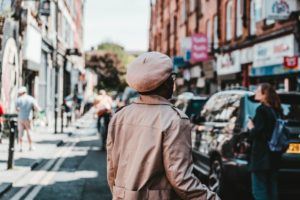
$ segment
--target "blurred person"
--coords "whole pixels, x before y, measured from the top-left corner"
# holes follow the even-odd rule
[[[278,116],[282,116],[282,112],[280,100],[274,88],[270,84],[266,83],[261,83],[258,87],[255,93],[255,100],[259,101],[261,104],[257,109],[253,121],[250,119],[248,123],[248,127],[250,131],[250,137],[252,140],[252,148],[250,156],[250,166],[252,185],[252,190],[253,196],[255,200],[277,200],[278,198],[277,178],[278,172],[277,172],[280,160],[280,154],[269,151],[268,142],[271,138],[274,129],[276,124],[276,120]]]
[[[112,110],[113,102],[112,98],[108,95],[107,94],[105,90],[100,90],[98,95],[95,100],[95,105],[98,119],[97,120],[98,131],[102,134],[103,151],[104,150],[106,149],[106,142],[108,129],[108,125],[109,123]],[[103,119],[103,125],[101,122]]]
[[[132,88],[130,87],[126,87],[122,96],[123,105],[127,105],[131,103],[134,99],[138,97],[138,92]]]
[[[131,104],[123,108],[116,113],[111,120],[109,127],[109,131],[107,143],[107,175],[109,185],[113,195],[113,199],[126,199],[130,200],[147,199],[209,199],[211,200],[220,199],[197,179],[193,172],[193,166],[191,150],[191,125],[187,116],[176,108],[167,100],[172,97],[174,86],[174,82],[172,74],[172,60],[167,56],[157,52],[149,52],[141,55],[129,65],[127,72],[126,78],[128,85],[139,92],[141,96]]]
[[[71,99],[71,95],[68,95],[68,96],[64,98],[63,103],[64,113],[65,113],[67,118],[67,122],[66,126],[69,126],[71,124],[72,120],[73,104],[73,100]]]
[[[33,109],[37,111],[41,110],[40,109],[38,105],[36,100],[31,96],[27,94],[27,88],[25,87],[21,87],[18,91],[18,97],[16,101],[16,109],[18,113],[18,127],[19,135],[18,140],[19,138],[20,151],[22,151],[22,145],[23,141],[22,141],[24,129],[26,132],[29,145],[29,150],[34,150],[34,148],[32,144],[32,139],[30,134],[31,128],[30,114]]]

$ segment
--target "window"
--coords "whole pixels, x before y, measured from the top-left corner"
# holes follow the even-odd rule
[[[250,18],[250,22],[251,20],[250,25],[250,33],[251,35],[255,35],[256,31],[256,26],[255,11],[255,0],[251,0],[251,7],[250,11],[251,9]]]
[[[190,10],[188,11],[193,12],[195,10],[196,6],[196,0],[189,0],[189,5],[190,3],[189,7],[190,5]]]
[[[214,16],[214,42],[213,40],[214,44],[214,49],[216,49],[220,46],[218,46],[219,41],[218,34],[218,16]]]
[[[263,18],[263,4],[262,0],[254,0],[254,6],[255,12],[254,10],[255,16],[255,21],[258,22],[262,20]]]
[[[244,0],[237,0],[236,19],[236,36],[239,37],[242,35],[243,28],[242,27],[242,20],[243,12],[242,14],[243,8],[242,1]]]
[[[232,38],[232,20],[233,16],[232,18],[233,12],[233,5],[232,1],[229,1],[226,8],[226,38],[227,40],[231,40]]]
[[[187,17],[186,8],[186,0],[184,0],[182,6],[181,10],[182,8],[181,13],[181,18],[182,22],[185,22]]]
[[[211,31],[211,20],[207,20],[206,25],[206,32],[208,45],[208,49],[210,52],[211,46],[211,42],[212,44],[211,39],[211,34],[212,36]]]

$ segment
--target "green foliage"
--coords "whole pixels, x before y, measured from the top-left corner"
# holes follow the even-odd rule
[[[98,46],[96,51],[87,52],[86,57],[86,67],[93,69],[98,75],[98,89],[115,90],[122,90],[127,86],[125,78],[126,67],[135,57],[127,54],[122,46],[118,44],[109,42],[104,42]]]

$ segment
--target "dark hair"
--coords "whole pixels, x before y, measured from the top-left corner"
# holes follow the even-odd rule
[[[171,98],[171,97],[173,93],[173,88],[174,82],[172,76],[172,75],[168,77],[168,79],[157,88],[154,90],[147,92],[139,92],[140,95],[157,95],[162,96],[166,98]]]
[[[271,84],[267,83],[263,83],[258,86],[261,88],[261,93],[265,95],[264,103],[266,103],[278,112],[280,113],[282,112],[281,103],[280,99],[274,88]]]

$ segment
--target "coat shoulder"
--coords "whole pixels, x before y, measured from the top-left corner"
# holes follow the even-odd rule
[[[189,119],[187,115],[182,111],[176,107],[172,105],[171,107],[173,111],[175,111],[176,114],[182,119]]]

